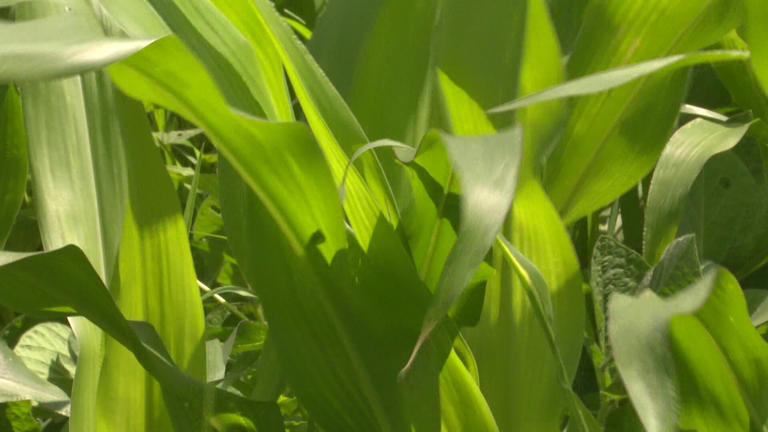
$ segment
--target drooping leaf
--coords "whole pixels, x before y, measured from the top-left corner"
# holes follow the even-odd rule
[[[314,148],[312,138],[305,127],[296,123],[272,123],[240,115],[229,109],[213,82],[198,63],[175,38],[169,37],[161,40],[139,53],[108,69],[118,85],[129,95],[158,103],[178,113],[204,129],[207,135],[242,177],[246,184],[256,192],[296,250],[302,250],[319,228],[326,240],[318,247],[328,256],[346,243],[338,202],[321,200],[308,192],[315,188],[318,180],[306,174],[313,171],[324,172],[324,160],[307,147]],[[197,88],[195,95],[188,93],[187,88]],[[270,167],[282,167],[291,169],[276,171]],[[313,206],[312,213],[307,213],[306,205]]]
[[[97,273],[81,250],[74,246],[70,245],[49,252],[27,253],[0,252],[0,303],[23,313],[35,314],[44,311],[55,311],[69,315],[78,314],[95,324],[133,353],[135,359],[161,383],[168,412],[174,422],[174,430],[201,430],[207,416],[216,412],[226,412],[244,415],[264,430],[273,432],[282,426],[279,416],[275,417],[276,404],[251,401],[219,389],[208,386],[188,375],[176,366],[153,327],[145,322],[131,322],[125,319]]]
[[[694,182],[707,161],[714,155],[734,147],[746,133],[751,125],[742,123],[726,124],[703,119],[696,119],[681,127],[672,137],[662,153],[652,178],[646,204],[644,238],[644,255],[649,262],[657,262],[668,243],[674,238],[686,198]]]
[[[2,169],[0,173],[0,249],[4,246],[15,220],[23,199],[26,186],[27,174],[27,147],[19,95],[13,86],[6,89],[0,97],[0,165]]]
[[[100,68],[133,54],[151,43],[152,39],[109,38],[104,36],[100,29],[94,26],[94,20],[89,9],[77,7],[70,13],[60,13],[55,15],[9,24],[0,22],[0,38],[3,42],[0,46],[0,82],[27,82],[35,80],[58,78]]]

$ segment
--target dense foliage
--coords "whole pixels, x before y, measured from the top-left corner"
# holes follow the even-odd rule
[[[753,0],[0,0],[0,431],[328,431],[571,431],[768,431],[768,126],[768,4]]]

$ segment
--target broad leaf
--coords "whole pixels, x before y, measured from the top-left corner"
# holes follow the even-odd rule
[[[650,267],[639,254],[611,237],[601,236],[597,241],[594,248],[590,269],[590,283],[593,293],[595,317],[600,346],[605,352],[607,349],[607,308],[610,297],[615,293],[633,295],[637,293],[643,279]]]
[[[76,356],[73,331],[67,326],[56,322],[46,322],[34,326],[22,335],[14,347],[14,352],[23,362],[27,367],[43,379],[56,385],[66,391],[70,390],[75,370]]]
[[[44,403],[55,403],[62,407],[69,402],[67,395],[59,388],[39,376],[27,368],[24,363],[14,352],[10,350],[4,342],[0,342],[0,401],[4,402],[26,400]]]
[[[765,242],[768,237],[768,227],[761,223],[768,213],[768,186],[763,179],[764,173],[753,174],[747,164],[735,152],[728,152],[716,156],[709,161],[691,188],[681,216],[678,234],[695,233],[698,247],[702,257],[716,262],[728,268],[739,277],[745,276],[761,266],[768,258],[768,249]],[[745,141],[745,147],[762,145],[762,144]]]
[[[617,366],[633,403],[646,429],[652,431],[673,429],[676,424],[685,429],[706,430],[747,430],[747,424],[758,430],[766,426],[768,392],[756,383],[768,377],[768,347],[752,326],[740,288],[735,278],[723,269],[709,268],[701,279],[666,299],[661,299],[652,290],[645,290],[636,297],[621,294],[614,296],[610,303],[609,329]]]
[[[645,216],[644,243],[644,255],[649,262],[657,262],[668,243],[674,238],[685,201],[691,187],[707,161],[714,155],[734,147],[746,133],[751,124],[728,124],[702,119],[696,119],[681,127],[672,137],[662,153],[653,175],[648,194]]]

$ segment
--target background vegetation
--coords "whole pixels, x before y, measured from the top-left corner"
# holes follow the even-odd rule
[[[0,0],[0,423],[0,430],[15,431],[570,431],[768,431],[768,283],[768,98],[768,6],[759,0]]]

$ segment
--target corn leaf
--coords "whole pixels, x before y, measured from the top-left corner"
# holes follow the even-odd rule
[[[264,63],[264,69],[275,66],[266,60],[273,60],[274,50],[278,53],[296,93],[305,115],[329,164],[336,183],[340,184],[350,154],[359,146],[365,144],[368,140],[350,110],[300,42],[296,39],[291,30],[282,20],[269,2],[253,2],[240,0],[232,2],[217,2],[217,8],[234,24],[229,24],[241,40],[245,34]],[[344,201],[346,213],[359,240],[365,245],[380,212],[384,209],[387,218],[397,221],[397,212],[391,203],[391,193],[374,155],[366,155],[362,160],[365,184],[356,168],[351,172],[346,186],[349,192],[349,200]],[[189,26],[188,19],[197,28],[206,23],[207,15],[179,15],[179,8],[165,2],[157,2],[160,9],[172,25]],[[208,44],[193,51],[204,59],[213,55],[212,49],[204,48],[212,43],[198,37],[187,42],[184,37],[192,32],[186,28],[181,35],[186,44]],[[223,79],[230,81],[241,77],[220,70],[222,61],[218,60],[214,69],[204,60],[220,86]],[[275,85],[275,72],[263,72],[266,85],[271,86],[267,94],[279,101],[281,92]],[[276,119],[291,120],[286,109],[281,109]],[[270,40],[273,45],[272,49],[260,48],[264,40]],[[222,90],[228,99],[228,90],[225,86]],[[261,102],[265,107],[270,105],[266,102]],[[179,0],[179,5],[186,2]],[[214,44],[214,49],[221,45]]]
[[[108,96],[98,90],[100,76],[90,76],[84,79],[79,77],[53,82],[28,83],[20,86],[27,134],[34,195],[38,201],[36,209],[43,245],[47,250],[74,243],[82,248],[104,281],[111,280],[116,263],[126,195],[122,152],[117,138],[113,120],[98,108],[108,102]],[[97,388],[103,351],[100,331],[84,319],[75,317],[70,320],[80,347],[79,367],[76,372],[72,398],[78,401],[72,410],[71,427],[86,431],[94,430],[96,418]],[[84,95],[84,87],[88,87],[89,96]],[[88,129],[89,124],[94,126],[92,135]],[[104,180],[96,183],[96,177]]]
[[[203,316],[192,259],[187,242],[187,234],[171,182],[155,151],[142,106],[118,94],[112,112],[118,115],[124,143],[131,143],[124,147],[128,177],[128,207],[123,223],[118,265],[119,271],[110,285],[111,292],[119,308],[128,319],[149,322],[154,326],[172,358],[181,370],[198,379],[205,378],[205,363],[203,339]],[[120,430],[171,428],[161,391],[131,354],[113,339],[107,338],[104,351],[110,354],[104,359],[102,375],[99,382],[99,429]],[[136,382],[131,387],[125,384],[126,376],[135,376]],[[133,409],[116,411],[115,407],[130,405]]]
[[[674,55],[646,61],[603,71],[577,78],[517,99],[493,108],[488,112],[492,113],[512,111],[540,103],[564,98],[587,95],[604,92],[624,85],[656,73],[662,73],[703,63],[730,62],[749,59],[749,51],[741,50],[713,50]]]
[[[406,430],[409,423],[397,382],[397,372],[405,362],[416,338],[427,300],[427,293],[392,229],[382,220],[366,254],[356,246],[339,250],[331,262],[324,262],[310,242],[305,252],[290,250],[261,203],[250,190],[230,187],[222,188],[225,227],[241,266],[263,301],[266,315],[270,323],[271,341],[275,343],[288,381],[316,420],[325,428],[342,431],[365,430]],[[316,174],[313,190],[318,199],[333,201],[337,197],[326,170],[327,182],[321,190]],[[224,166],[221,171],[222,183],[231,185],[225,178],[235,174]],[[248,247],[258,239],[265,248]]]
[[[662,153],[652,178],[646,205],[644,237],[644,256],[650,262],[657,263],[665,248],[675,235],[684,203],[692,185],[706,163],[713,155],[728,150],[737,144],[746,133],[751,124],[725,124],[704,119],[696,119],[680,128],[672,137]]]
[[[505,260],[503,253],[497,249],[494,253],[493,264],[498,270],[486,286],[483,310],[478,326],[464,331],[477,360],[480,376],[480,386],[492,410],[501,430],[525,428],[548,430],[558,427],[566,401],[559,377],[559,366],[547,341],[544,329],[537,320],[533,305]],[[512,241],[540,267],[551,291],[557,338],[570,379],[578,361],[583,334],[583,299],[577,260],[566,231],[549,199],[534,174],[537,170],[529,165],[523,167],[509,221],[504,225],[503,232],[513,237]],[[538,66],[559,67],[559,53],[557,44],[553,42],[554,32],[543,4],[530,2],[527,9],[526,46],[522,59],[524,63],[520,86],[522,92],[536,91],[540,86],[555,85],[561,76],[556,69],[545,74],[534,72]],[[478,104],[461,88],[441,76],[442,91],[454,130],[462,134],[490,133],[493,129]],[[552,133],[550,121],[558,116],[559,104],[549,104],[527,111],[521,119],[525,136],[524,164],[530,164],[546,147],[546,137]],[[539,39],[548,52],[533,48]]]
[[[72,13],[62,13],[15,23],[0,23],[0,56],[3,60],[0,64],[0,82],[16,81],[21,82],[58,78],[100,68],[130,55],[148,45],[153,40],[149,39],[112,38],[106,37],[96,25],[90,10],[81,7],[74,9]]]
[[[21,105],[18,93],[12,85],[4,90],[0,104],[0,164],[3,168],[0,174],[0,249],[3,247],[14,223],[25,193],[27,176],[27,147],[23,121]]]
[[[443,2],[439,27],[440,35],[439,48],[437,52],[437,65],[455,84],[461,88],[485,110],[510,100],[517,96],[526,22],[527,0],[485,0],[470,2],[449,0]],[[507,126],[511,123],[509,118],[505,118],[494,126]]]
[[[232,111],[202,67],[174,37],[167,37],[155,43],[138,54],[110,67],[109,72],[119,86],[130,96],[160,104],[178,113],[204,129],[207,135],[237,171],[249,187],[256,192],[296,250],[301,250],[319,228],[326,240],[319,247],[324,254],[329,254],[346,244],[338,201],[320,201],[310,193],[315,180],[301,174],[303,170],[317,169],[321,172],[322,159],[306,147],[313,147],[311,136],[305,127],[296,123],[272,123],[241,115]],[[263,167],[283,167],[287,169],[277,177],[273,169],[259,169]],[[306,202],[312,202],[312,213],[307,214]],[[188,93],[187,88],[197,88],[195,95]]]
[[[745,61],[721,63],[714,65],[715,70],[721,81],[731,95],[735,103],[744,108],[752,110],[755,116],[760,118],[764,121],[768,121],[768,96],[761,86],[749,59]],[[735,30],[725,36],[719,45],[722,49],[737,50],[749,50],[747,45],[739,36]],[[752,55],[756,55],[753,49]]]
[[[608,92],[574,100],[569,121],[562,136],[548,161],[545,176],[545,184],[553,201],[566,222],[571,222],[614,200],[639,181],[653,166],[670,134],[685,93],[686,74],[684,69],[636,81]],[[655,0],[641,4],[618,0],[590,4],[585,12],[583,27],[567,65],[570,78],[575,79],[596,72],[662,57],[688,53],[716,42],[738,24],[742,10],[742,2],[697,0],[683,3],[670,0]]]
[[[129,37],[153,39],[165,36],[171,31],[151,6],[148,0],[95,0],[93,10],[99,17],[104,28],[109,30],[107,34],[125,35]]]
[[[364,7],[354,0],[343,0],[330,3],[318,22],[308,47],[320,66],[349,104],[352,111],[371,139],[389,138],[415,145],[424,133],[424,125],[419,126],[420,99],[427,86],[428,71],[432,62],[431,50],[439,2],[426,2],[418,5],[406,0],[379,0],[366,2]]]
[[[43,311],[54,311],[70,315],[81,315],[99,327],[133,353],[137,361],[161,383],[169,415],[173,418],[175,431],[202,430],[207,415],[220,411],[243,414],[264,431],[278,431],[282,426],[279,414],[275,417],[277,408],[274,403],[250,401],[225,391],[208,386],[181,371],[174,363],[153,327],[145,322],[129,322],[118,308],[97,273],[81,250],[74,246],[70,245],[62,248],[40,253],[24,253],[0,252],[0,303],[24,313],[37,314]]]
[[[759,0],[744,0],[746,5],[745,22],[745,37],[748,44],[753,55],[751,62],[754,71],[763,89],[763,92],[768,93],[768,30],[763,24],[768,18],[768,8],[764,3]]]

